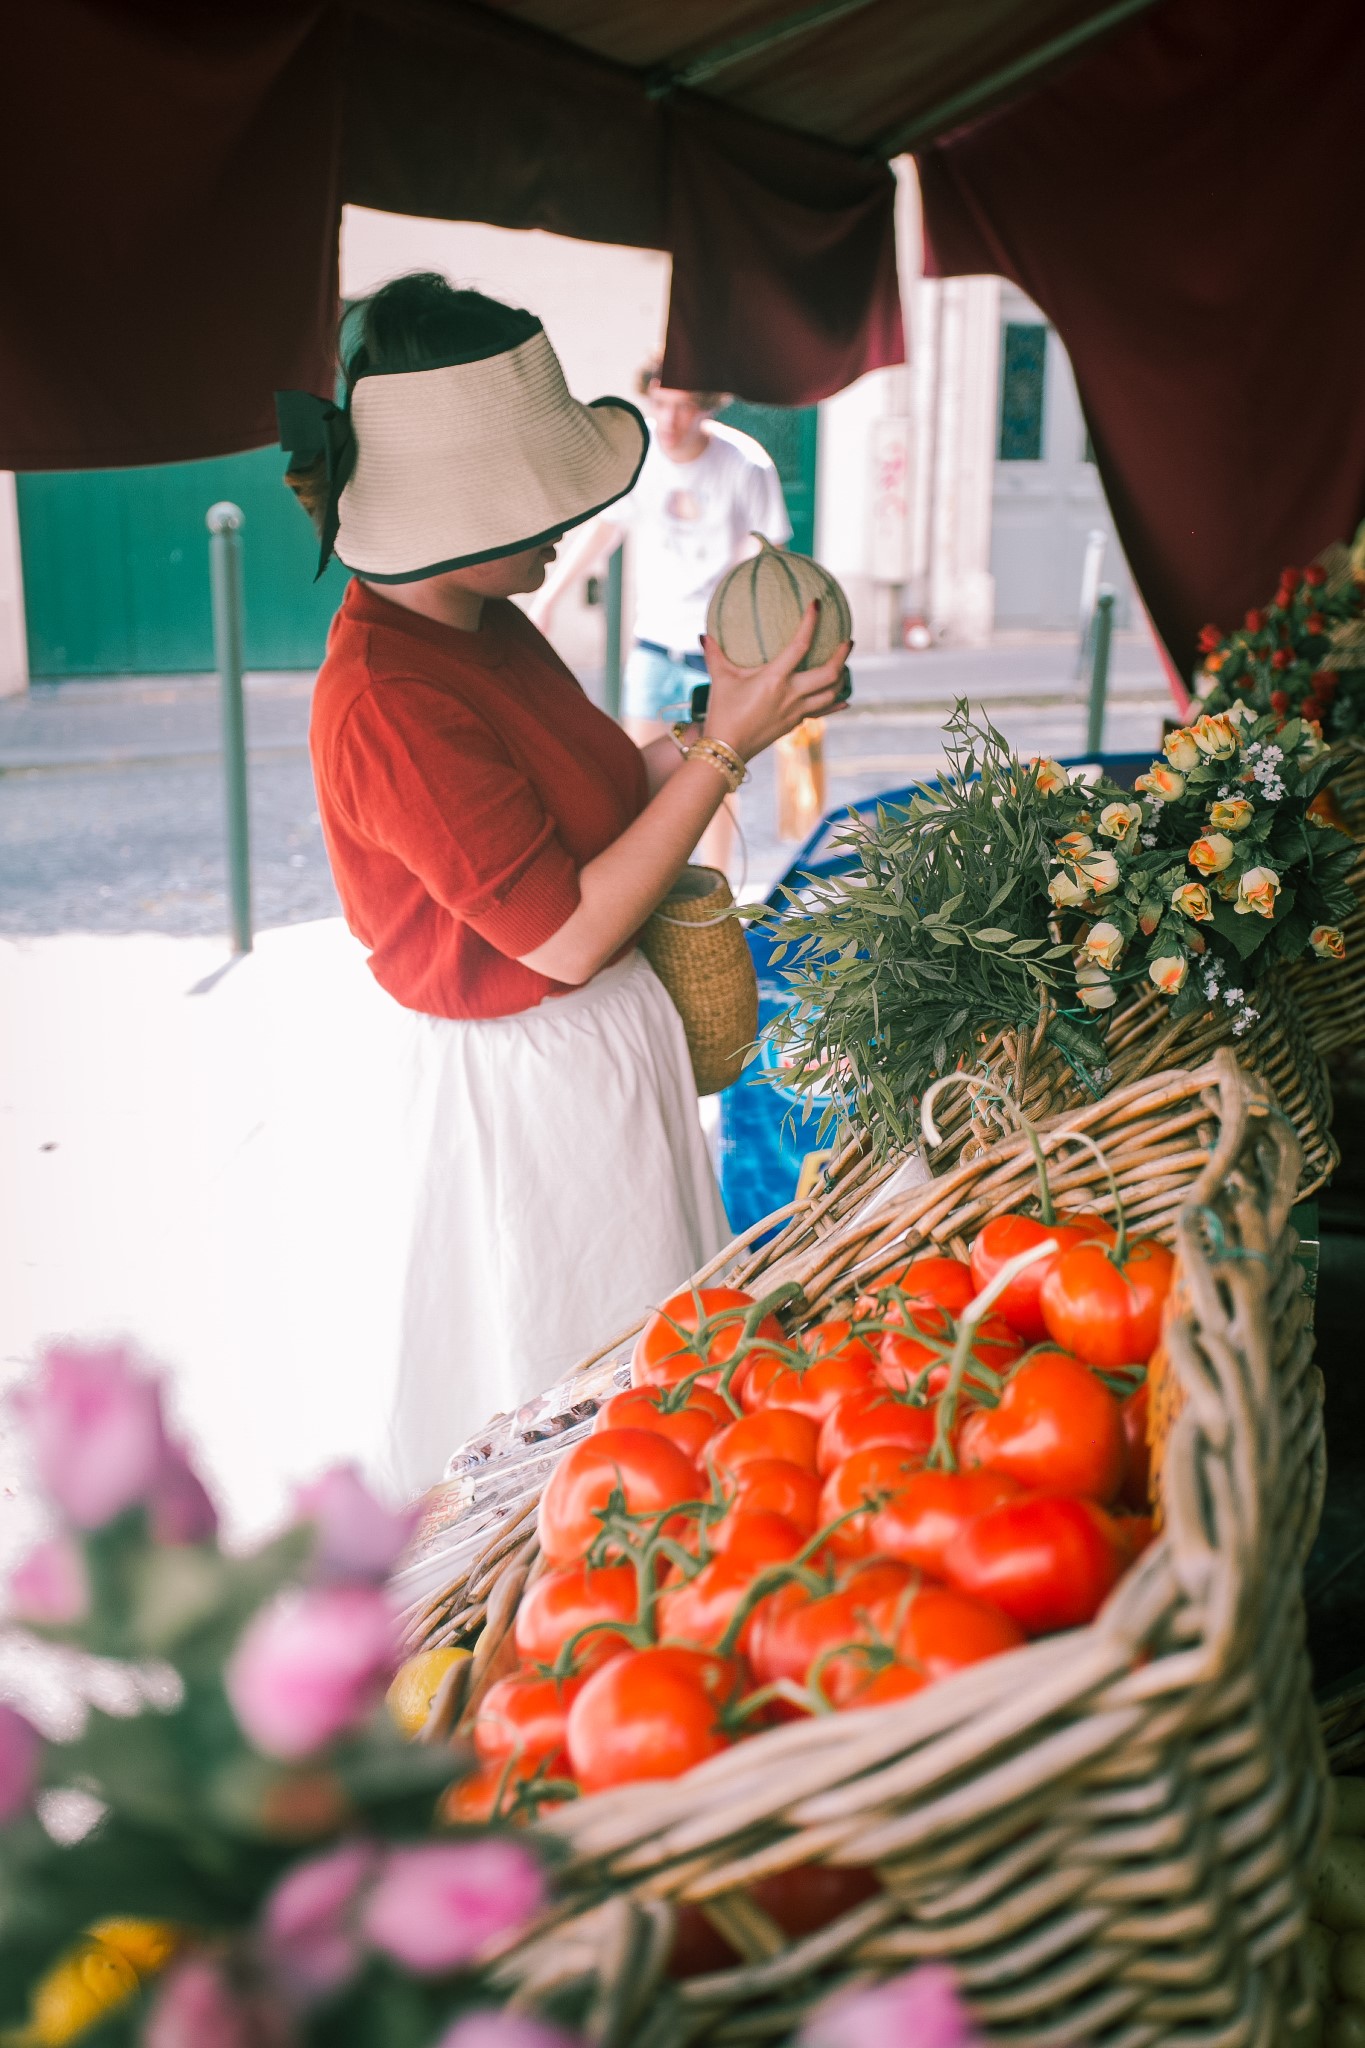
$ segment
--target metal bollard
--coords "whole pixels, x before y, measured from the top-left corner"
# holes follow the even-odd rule
[[[611,556],[608,564],[606,586],[605,646],[603,708],[613,718],[619,718],[621,706],[622,672],[623,550],[619,544]]]
[[[1116,593],[1112,586],[1101,585],[1097,593],[1091,639],[1091,669],[1086,741],[1086,754],[1095,755],[1102,751],[1109,661]]]
[[[252,929],[248,795],[243,686],[243,615],[241,538],[244,516],[240,508],[227,500],[212,505],[207,514],[215,653],[220,691],[228,837],[229,887],[233,952],[239,956],[252,951]]]

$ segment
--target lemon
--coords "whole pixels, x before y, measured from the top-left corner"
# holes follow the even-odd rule
[[[451,1668],[469,1657],[470,1651],[457,1648],[439,1648],[421,1652],[405,1661],[400,1667],[388,1690],[386,1704],[395,1723],[403,1734],[411,1738],[417,1735],[424,1725],[441,1682]]]
[[[116,1952],[141,1976],[155,1973],[162,1969],[181,1944],[182,1931],[173,1923],[119,1917],[103,1920],[92,1925],[88,1931],[93,1939]]]

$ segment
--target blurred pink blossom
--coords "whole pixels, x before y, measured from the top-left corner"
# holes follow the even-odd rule
[[[29,1806],[37,1784],[42,1746],[41,1736],[28,1720],[7,1704],[0,1703],[0,1827],[12,1821]]]
[[[412,1532],[418,1513],[417,1509],[390,1510],[367,1488],[355,1464],[342,1464],[331,1468],[316,1480],[296,1492],[295,1516],[317,1523],[319,1538],[316,1565],[319,1576],[328,1579],[382,1581],[391,1572]]]
[[[231,1984],[223,1970],[207,1957],[190,1956],[172,1969],[162,1984],[140,2037],[144,2048],[292,2048],[297,2038],[287,2016],[255,1992],[244,1992]]]
[[[50,1497],[79,1529],[96,1529],[148,1496],[160,1467],[165,1446],[157,1382],[135,1368],[127,1351],[119,1347],[86,1350],[57,1346],[47,1352],[36,1378],[14,1395],[14,1406],[27,1430],[41,1482]]]
[[[456,1845],[435,1844],[394,1850],[386,1860],[365,1911],[365,1930],[371,1942],[416,1974],[443,1974],[471,1962],[494,1938],[515,1932],[539,1909],[545,1895],[542,1872],[529,1851],[517,1843],[491,1838]]]
[[[176,1545],[209,1542],[217,1536],[218,1520],[214,1504],[183,1448],[175,1444],[167,1444],[148,1502],[150,1532],[155,1543]]]
[[[578,2048],[577,2037],[526,2014],[488,2010],[471,2012],[460,2019],[434,2044],[434,2048]]]
[[[798,2048],[984,2048],[984,2044],[959,1998],[954,1974],[949,1968],[927,1963],[872,1989],[840,1994],[814,2013],[798,2037]]]
[[[62,1534],[37,1545],[11,1573],[8,1583],[8,1606],[13,1619],[42,1626],[63,1627],[80,1621],[89,1613],[90,1589],[83,1551],[68,1535]]]
[[[225,1668],[225,1687],[239,1723],[251,1743],[264,1754],[290,1761],[309,1755],[348,1728],[359,1725],[379,1701],[398,1659],[398,1637],[393,1617],[382,1592],[371,1588],[341,1585],[286,1593],[252,1618]]]
[[[340,1988],[360,1968],[361,1948],[356,1924],[359,1894],[378,1864],[378,1849],[367,1841],[350,1841],[293,1867],[270,1894],[262,1911],[262,1948],[274,1970],[292,1992],[305,1998],[324,1995]]]

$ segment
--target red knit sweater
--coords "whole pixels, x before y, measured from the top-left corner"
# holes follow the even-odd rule
[[[510,601],[489,601],[478,632],[460,631],[412,614],[353,579],[333,624],[313,700],[310,743],[322,825],[347,924],[370,950],[370,966],[381,985],[408,1009],[450,1018],[497,1018],[533,1007],[563,987],[521,965],[517,956],[536,949],[560,928],[579,903],[578,872],[626,829],[648,800],[646,773],[640,750],[589,699],[540,634]]]

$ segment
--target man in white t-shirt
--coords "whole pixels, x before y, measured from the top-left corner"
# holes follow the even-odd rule
[[[776,467],[760,443],[712,418],[721,396],[663,388],[654,365],[640,379],[651,421],[650,445],[635,489],[560,553],[560,561],[530,614],[547,631],[557,597],[572,580],[609,555],[625,534],[631,537],[635,602],[633,643],[623,676],[622,713],[628,732],[643,745],[671,722],[686,719],[692,689],[707,678],[699,643],[711,595],[727,570],[756,550],[755,533],[779,544],[790,538],[791,528]]]

